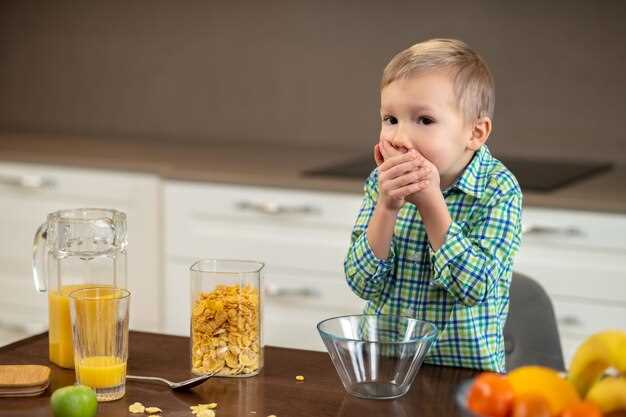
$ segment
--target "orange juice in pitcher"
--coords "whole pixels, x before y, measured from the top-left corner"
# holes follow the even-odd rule
[[[50,290],[48,294],[49,318],[49,357],[52,362],[64,368],[74,368],[73,345],[73,337],[70,319],[69,298],[69,294],[76,290],[93,287],[93,284],[80,284],[78,285],[68,285],[64,286],[57,291]]]
[[[72,328],[70,320],[69,295],[72,291],[98,286],[126,288],[126,215],[116,210],[88,209],[62,210],[49,214],[46,222],[40,226],[35,236],[33,262],[33,274],[36,288],[40,291],[48,291],[49,321],[49,357],[50,361],[64,368],[74,368],[74,354]]]
[[[68,295],[72,291],[76,289],[89,287],[87,285],[72,285],[63,287],[57,291],[49,291],[48,295],[49,317],[49,360],[64,368],[73,368],[74,364],[73,355],[72,332],[70,320],[69,301]]]

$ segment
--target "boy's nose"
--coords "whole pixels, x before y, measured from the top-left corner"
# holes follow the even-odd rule
[[[391,141],[392,145],[396,148],[405,151],[411,149],[413,147],[411,142],[408,136],[399,130],[394,136]]]

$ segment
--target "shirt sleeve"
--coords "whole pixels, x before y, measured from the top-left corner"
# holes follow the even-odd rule
[[[377,258],[369,244],[366,231],[377,201],[377,183],[379,178],[375,169],[365,182],[363,201],[357,216],[352,232],[350,246],[344,261],[344,267],[347,283],[355,294],[364,300],[375,301],[380,298],[386,280],[391,273],[395,256],[393,245],[391,245],[389,257],[384,260]]]
[[[484,302],[490,295],[501,277],[510,267],[521,242],[521,215],[522,197],[521,192],[513,190],[499,196],[482,208],[479,216],[466,227],[454,221],[450,225],[443,245],[436,251],[430,248],[431,263],[434,273],[430,284],[444,289],[461,303],[471,306]]]

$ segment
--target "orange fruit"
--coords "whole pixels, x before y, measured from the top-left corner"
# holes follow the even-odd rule
[[[551,410],[548,401],[542,396],[535,394],[525,393],[527,394],[522,394],[514,398],[511,417],[552,417]]]
[[[467,400],[468,408],[477,414],[487,417],[506,417],[509,415],[513,401],[513,390],[509,382],[505,376],[489,372],[484,372],[478,376],[472,384],[468,393]]]
[[[516,369],[508,374],[508,379],[513,389],[515,397],[527,394],[534,394],[540,396],[546,399],[553,415],[558,415],[567,407],[581,401],[576,390],[572,384],[560,376],[557,371],[546,367],[536,366],[525,366]]]
[[[599,408],[594,404],[588,401],[584,401],[565,408],[562,413],[560,417],[602,417],[603,415]]]

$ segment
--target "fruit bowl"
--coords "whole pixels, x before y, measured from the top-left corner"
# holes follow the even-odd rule
[[[357,397],[371,399],[389,399],[399,397],[407,393],[419,370],[426,355],[438,334],[437,328],[431,323],[403,316],[389,315],[353,315],[331,318],[318,323],[317,328],[346,391]]]
[[[569,365],[567,374],[551,368],[538,365],[525,365],[514,369],[506,375],[500,375],[489,372],[483,372],[476,377],[460,384],[455,394],[455,401],[462,415],[468,417],[477,417],[478,413],[489,415],[529,415],[527,410],[533,410],[533,415],[570,416],[607,416],[616,413],[625,414],[626,408],[626,331],[614,329],[596,333],[588,337],[577,349]]]
[[[473,378],[460,383],[455,393],[455,401],[461,416],[466,417],[501,416],[513,416],[542,417],[551,416],[570,417],[574,416],[597,417],[602,417],[601,403],[581,398],[573,386],[566,378],[564,373],[545,367],[529,365],[517,368],[506,375],[484,372]]]

